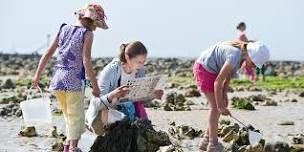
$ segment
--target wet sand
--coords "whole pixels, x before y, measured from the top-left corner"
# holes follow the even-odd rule
[[[236,117],[248,124],[252,124],[256,128],[261,130],[266,141],[281,141],[290,142],[290,135],[295,134],[304,133],[304,98],[301,98],[297,95],[292,93],[285,97],[285,93],[278,93],[278,95],[274,95],[272,98],[280,104],[277,106],[255,106],[257,110],[254,111],[238,110],[233,109],[232,112]],[[29,152],[38,152],[51,151],[51,146],[55,139],[51,138],[45,136],[48,130],[51,126],[42,126],[36,128],[39,136],[30,138],[17,136],[23,119],[10,117],[6,119],[0,118],[0,127],[2,130],[0,133],[0,152],[18,152],[22,151]],[[208,109],[206,105],[201,105],[200,102],[206,103],[205,97],[200,97],[198,98],[189,98],[198,105],[192,107],[193,111],[164,111],[160,109],[154,109],[150,108],[147,110],[150,119],[151,119],[157,130],[162,130],[167,131],[170,126],[169,121],[175,121],[177,125],[188,125],[198,129],[204,129],[207,125],[207,117]],[[81,138],[80,145],[84,151],[88,151],[94,140],[95,136],[88,132],[86,132]],[[197,146],[200,140],[199,138],[192,140],[185,140],[181,142],[174,142],[174,143],[183,145],[185,151],[199,151]],[[53,125],[57,126],[59,133],[64,133],[64,122],[62,116],[53,116]],[[268,95],[267,92],[237,92],[229,94],[230,97],[237,96],[247,96],[255,94],[263,94]],[[280,121],[293,121],[296,125],[285,126],[277,125]],[[298,101],[297,103],[285,102],[278,102],[281,100],[290,99],[295,97]],[[227,117],[220,117],[224,119],[230,119]]]

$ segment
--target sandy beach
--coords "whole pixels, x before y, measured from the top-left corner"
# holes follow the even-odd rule
[[[299,101],[295,103],[287,102],[279,102],[278,106],[257,106],[255,111],[238,110],[234,109],[232,111],[233,115],[248,124],[252,124],[256,128],[261,130],[266,141],[284,141],[290,143],[292,135],[298,134],[304,132],[304,121],[303,117],[304,113],[304,98],[297,97],[297,95],[291,93],[286,96],[284,93],[279,93],[271,98],[277,101],[294,98]],[[55,140],[54,138],[47,137],[48,129],[52,126],[45,126],[37,127],[38,137],[30,137],[32,138],[18,136],[22,122],[22,118],[9,118],[5,119],[1,118],[0,125],[2,129],[0,133],[0,152],[14,152],[27,151],[40,152],[51,151],[51,146]],[[207,127],[207,117],[208,107],[199,103],[201,102],[206,103],[206,99],[202,97],[197,98],[189,98],[196,103],[192,108],[194,110],[188,111],[166,111],[159,109],[148,108],[149,117],[157,130],[168,131],[170,121],[174,121],[178,125],[188,125],[199,130]],[[201,138],[196,138],[192,140],[185,140],[175,143],[182,146],[185,151],[193,152],[198,151],[198,144]],[[80,146],[84,151],[88,151],[94,140],[95,136],[88,131],[84,133],[80,142]],[[53,124],[51,125],[57,126],[59,133],[64,133],[64,121],[62,116],[53,116]],[[237,92],[228,94],[230,97],[237,96],[246,96],[259,94],[263,94],[267,95],[267,92]],[[288,121],[294,121],[294,125],[283,126],[278,124],[283,121]],[[227,117],[220,117],[223,119],[228,119],[234,121]]]

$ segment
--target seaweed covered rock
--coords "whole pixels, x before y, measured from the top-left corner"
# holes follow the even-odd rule
[[[185,97],[200,97],[201,96],[200,92],[196,89],[190,88],[189,90],[188,88],[184,94]]]
[[[261,142],[254,144],[256,145],[250,145],[249,138],[248,128],[241,127],[237,124],[236,123],[232,124],[228,121],[221,121],[219,131],[219,136],[223,138],[221,139],[225,142],[230,143],[229,145],[231,145],[230,147],[226,147],[226,151],[239,152],[261,152],[263,149],[265,144],[265,140],[263,139],[259,141]],[[259,132],[259,131],[252,127],[253,126],[248,126],[249,129],[254,131]]]
[[[14,94],[6,93],[2,93],[0,96],[0,104],[2,104],[15,103],[17,99],[15,95]]]
[[[19,136],[28,137],[34,137],[38,135],[36,131],[35,127],[27,127],[23,128],[20,129],[22,129],[18,134]]]
[[[52,151],[60,152],[64,150],[64,143],[66,139],[66,136],[63,134],[59,134],[61,135],[58,135],[53,143],[51,149],[52,147]]]
[[[0,116],[3,117],[10,117],[15,116],[20,117],[22,114],[22,112],[20,108],[19,104],[15,103],[8,103],[10,104],[1,105],[0,108]]]
[[[264,148],[264,152],[288,152],[292,149],[291,148],[288,144],[289,143],[278,141],[277,142],[267,143],[266,144]]]
[[[245,98],[234,97],[230,100],[232,100],[232,106],[235,108],[239,109],[252,110],[256,110],[254,106]]]
[[[292,143],[295,144],[304,144],[304,134],[299,134],[293,137],[292,138]]]
[[[159,152],[184,152],[184,150],[180,147],[172,145],[168,146],[160,147],[160,150],[156,151]]]
[[[168,93],[170,94],[167,94],[166,99],[164,105],[164,110],[167,111],[187,111],[191,110],[189,106],[187,105],[186,104],[186,100],[183,94],[172,93]]]
[[[154,130],[150,121],[148,120],[136,120],[135,122],[131,122],[126,118],[121,121],[114,123],[110,125],[105,128],[105,134],[97,137],[89,152],[99,152],[103,151],[118,152],[154,152],[158,151],[160,146],[167,146],[171,144],[169,137],[166,132],[158,131]]]
[[[299,97],[304,97],[304,92],[300,92],[302,93],[299,93]]]
[[[4,89],[13,89],[17,86],[16,85],[11,79],[6,79],[3,84],[2,87]]]
[[[202,137],[204,133],[202,130],[197,130],[189,126],[183,125],[179,126],[174,126],[169,128],[168,131],[172,137],[173,137],[179,140],[185,139],[189,138],[187,139],[192,139],[198,137]]]

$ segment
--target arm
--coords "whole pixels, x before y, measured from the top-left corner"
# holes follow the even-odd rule
[[[225,83],[226,79],[230,77],[232,68],[232,65],[227,61],[226,61],[221,70],[215,81],[214,85],[215,91],[215,97],[218,109],[219,109],[219,111],[225,115],[230,115],[230,111],[223,113],[222,109],[226,109],[224,101],[224,95]]]
[[[223,94],[224,104],[226,108],[228,105],[228,94],[227,96],[228,91],[231,78],[230,74],[229,77],[225,79],[224,86],[224,90]]]
[[[99,97],[100,93],[100,91],[97,84],[97,80],[94,74],[93,67],[91,61],[91,49],[93,41],[93,33],[90,31],[89,31],[85,33],[83,49],[83,63],[85,70],[86,75],[88,76],[90,81],[91,81],[93,88],[93,95],[97,97]]]
[[[32,81],[32,86],[37,86],[40,79],[40,77],[47,63],[53,55],[56,50],[58,44],[58,40],[57,35],[56,37],[53,41],[50,46],[47,50],[42,56],[39,62],[38,67],[35,73],[34,77]]]
[[[126,95],[128,91],[128,87],[126,86],[121,86],[113,90],[113,88],[112,88],[116,80],[114,74],[117,73],[116,66],[111,63],[106,66],[105,66],[101,72],[98,80],[98,84],[99,88],[101,91],[101,100],[106,103],[112,103],[112,105],[115,105],[119,103],[118,99]]]
[[[108,98],[108,94],[110,93],[111,88],[111,84],[113,77],[111,73],[115,72],[114,71],[110,64],[111,64],[111,63],[107,65],[106,65],[101,72],[98,79],[98,86],[101,92],[101,99],[104,101],[109,102]]]

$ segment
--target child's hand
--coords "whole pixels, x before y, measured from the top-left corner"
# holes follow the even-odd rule
[[[118,99],[125,96],[128,92],[129,91],[128,86],[121,86],[117,88],[108,94],[108,100],[111,101],[115,98]]]
[[[218,108],[218,110],[222,115],[227,116],[231,116],[231,112],[225,107],[221,108]]]
[[[154,93],[154,98],[159,99],[161,99],[164,93],[164,91],[162,90],[155,90]]]
[[[93,91],[92,92],[93,96],[98,97],[100,97],[100,91],[99,87],[93,87]]]
[[[34,88],[38,86],[40,79],[39,77],[35,76],[32,80],[32,87],[34,87]]]

